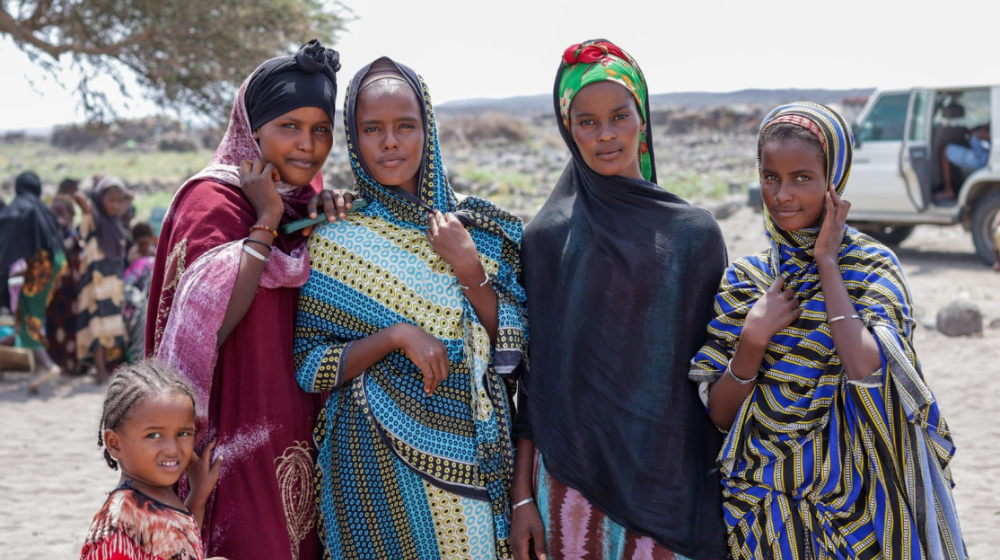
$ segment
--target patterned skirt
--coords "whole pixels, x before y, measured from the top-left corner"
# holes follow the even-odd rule
[[[575,559],[584,560],[689,560],[683,556],[667,549],[649,537],[634,534],[612,520],[590,503],[583,495],[554,478],[545,468],[541,455],[536,452],[535,471],[535,490],[536,502],[545,528],[547,552],[549,560]]]
[[[79,362],[76,349],[77,319],[77,301],[80,276],[79,267],[80,261],[78,251],[67,252],[67,263],[59,284],[53,291],[45,320],[48,351],[52,360],[61,367],[64,375],[75,375],[80,373]]]
[[[66,265],[65,254],[61,251],[51,254],[47,250],[43,250],[27,260],[24,282],[17,305],[17,311],[15,315],[16,347],[31,349],[45,349],[44,324],[46,309],[51,299],[53,289]]]
[[[105,348],[105,360],[109,364],[123,359],[126,346],[126,329],[123,315],[124,291],[122,264],[106,260],[98,260],[88,264],[82,274],[78,299],[77,340],[77,356],[82,359],[90,355],[99,345]]]
[[[320,450],[316,468],[316,478],[320,517],[320,535],[325,547],[325,558],[348,559],[390,558],[404,560],[492,560],[497,558],[491,504],[487,501],[463,497],[435,486],[421,477],[400,459],[378,434],[361,408],[347,394],[350,389],[342,389],[321,414],[317,424],[316,442]]]

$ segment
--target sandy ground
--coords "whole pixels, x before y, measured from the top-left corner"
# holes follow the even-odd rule
[[[958,452],[951,466],[957,484],[955,495],[965,536],[972,558],[988,558],[1000,552],[1000,495],[992,484],[1000,478],[1000,328],[988,328],[990,321],[1000,321],[1000,276],[979,263],[974,254],[969,236],[959,228],[920,227],[897,251],[914,294],[919,324],[915,342],[927,377],[953,430]],[[30,399],[26,394],[27,375],[10,373],[0,381],[0,557],[11,560],[76,558],[92,517],[117,481],[117,474],[106,466],[97,448],[97,424],[101,399],[99,390],[89,378],[61,379]],[[933,330],[937,309],[958,298],[968,298],[980,305],[988,325],[982,338],[949,338]],[[744,209],[722,222],[732,259],[764,247],[760,215]]]

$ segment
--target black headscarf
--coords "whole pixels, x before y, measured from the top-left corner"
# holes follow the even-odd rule
[[[256,130],[265,123],[287,112],[303,107],[316,107],[326,111],[333,123],[335,112],[335,101],[337,88],[336,73],[340,68],[339,53],[332,49],[324,48],[318,40],[314,39],[301,47],[295,55],[274,58],[261,65],[250,78],[245,94],[245,102],[252,132]]]
[[[113,261],[124,261],[127,238],[127,232],[122,220],[122,216],[111,216],[106,213],[103,204],[103,199],[110,188],[116,187],[124,191],[125,186],[122,180],[115,177],[103,177],[96,184],[90,196],[95,230],[99,246],[106,259]]]
[[[559,129],[573,157],[539,214],[526,227],[522,253],[532,338],[529,350],[530,370],[521,399],[514,435],[533,439],[551,475],[584,495],[592,504],[633,533],[649,536],[676,553],[693,558],[725,558],[727,553],[721,503],[721,487],[715,461],[722,441],[687,376],[690,361],[704,341],[714,297],[728,260],[720,229],[708,211],[694,207],[650,181],[601,175],[588,168],[560,115],[560,77],[566,66],[560,64],[555,83],[554,104]],[[647,127],[651,125],[647,103],[641,109]]]
[[[9,206],[0,211],[0,275],[6,275],[11,265],[19,260],[34,256],[42,249],[53,253],[62,250],[62,231],[55,215],[41,199],[41,181],[34,172],[28,171],[17,176],[15,183],[15,198]]]

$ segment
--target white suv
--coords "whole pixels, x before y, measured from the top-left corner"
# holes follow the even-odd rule
[[[1000,86],[975,86],[969,87],[919,88],[904,90],[878,90],[869,98],[853,128],[856,141],[852,169],[845,197],[852,203],[849,220],[855,227],[890,245],[901,243],[918,224],[948,225],[961,223],[971,233],[977,254],[986,264],[992,264],[994,250],[990,228],[995,215],[1000,211],[1000,151],[995,142],[979,142],[978,149],[987,158],[985,166],[974,169],[942,164],[946,145],[953,144],[969,148],[972,129],[987,125],[990,133],[996,128],[991,125],[993,115],[1000,115]],[[950,167],[950,180],[955,197],[942,197],[945,181],[942,173]],[[759,202],[759,194],[751,193],[751,201]]]

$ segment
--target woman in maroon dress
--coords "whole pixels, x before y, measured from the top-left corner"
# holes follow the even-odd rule
[[[209,166],[186,182],[176,194],[162,226],[151,288],[146,337],[146,351],[177,368],[193,387],[198,404],[201,441],[217,440],[216,454],[226,456],[219,483],[207,506],[202,535],[207,554],[237,560],[255,558],[303,560],[320,558],[321,548],[315,533],[311,435],[321,398],[303,392],[296,386],[292,359],[293,323],[299,288],[308,277],[309,263],[302,234],[277,235],[279,226],[310,214],[322,186],[320,171],[331,148],[338,54],[311,41],[295,55],[267,60],[243,84],[235,102],[229,127]],[[324,198],[328,217],[343,212]]]

